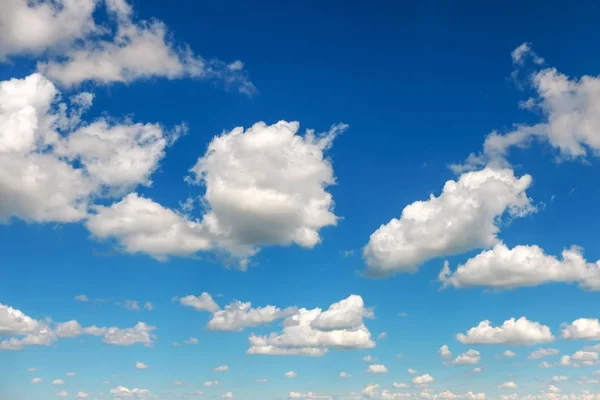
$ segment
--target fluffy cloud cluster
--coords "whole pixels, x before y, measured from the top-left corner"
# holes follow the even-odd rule
[[[328,310],[324,311],[319,308],[310,310],[303,308],[299,309],[295,314],[284,319],[283,324],[283,329],[281,333],[274,333],[264,336],[251,335],[249,339],[250,346],[248,354],[291,355],[299,355],[320,356],[325,354],[329,348],[345,349],[368,348],[374,348],[375,344],[368,329],[362,320],[357,321],[355,316],[359,314],[364,318],[373,318],[373,312],[365,307],[362,297],[356,295],[352,295],[347,298],[330,306]]]
[[[369,274],[377,276],[387,275],[399,272],[415,272],[421,263],[433,258],[460,253],[474,249],[492,246],[498,241],[498,219],[505,214],[513,218],[521,217],[535,210],[525,192],[532,182],[531,176],[527,175],[517,178],[511,169],[496,169],[487,167],[478,171],[465,173],[456,181],[447,181],[439,198],[432,195],[429,200],[415,202],[405,207],[400,218],[395,218],[375,231],[363,252]]]
[[[137,388],[131,389],[121,386],[116,387],[110,390],[110,394],[115,396],[118,398],[147,398],[151,396],[151,392],[146,389],[139,389]]]
[[[417,376],[412,379],[412,383],[416,385],[426,385],[433,382],[435,380],[434,379],[431,375],[427,374],[425,374],[423,375]]]
[[[164,155],[165,149],[178,135],[167,132],[158,124],[142,124],[129,121],[119,122],[103,117],[91,123],[81,123],[81,115],[91,104],[93,96],[85,93],[71,97],[71,111],[65,103],[59,103],[60,95],[54,84],[40,74],[34,74],[22,79],[14,79],[0,82],[0,196],[4,199],[0,208],[0,220],[8,220],[14,217],[30,222],[74,222],[86,217],[91,197],[114,197],[139,185],[151,185],[150,176]]]
[[[269,305],[264,307],[252,307],[251,302],[243,302],[236,300],[229,304],[222,310],[209,293],[204,292],[199,296],[190,295],[180,298],[179,301],[182,305],[191,307],[198,311],[206,311],[212,313],[212,317],[207,326],[207,330],[222,331],[242,331],[248,327],[255,327],[263,324],[267,324],[279,319],[287,317],[297,312],[297,307],[290,307],[283,310],[277,307]]]
[[[529,321],[524,316],[518,319],[512,318],[506,321],[500,326],[494,327],[489,320],[482,321],[475,327],[471,328],[464,334],[460,333],[456,335],[457,340],[464,344],[495,344],[518,345],[530,345],[549,342],[553,342],[554,338],[549,327],[536,322]]]
[[[153,344],[153,336],[150,332],[156,328],[141,322],[131,328],[121,329],[117,327],[99,327],[95,326],[83,327],[75,320],[62,323],[55,323],[33,319],[20,311],[8,306],[0,304],[0,337],[8,337],[0,342],[0,350],[20,350],[27,346],[50,346],[58,340],[64,338],[74,338],[82,335],[103,336],[103,342],[107,344],[125,346],[141,343],[148,346]]]
[[[600,261],[589,263],[584,259],[580,248],[574,247],[563,251],[561,259],[548,255],[538,246],[517,246],[511,249],[502,243],[498,243],[492,249],[484,251],[459,266],[454,273],[451,273],[447,261],[440,273],[439,278],[443,285],[458,288],[481,286],[499,289],[510,289],[518,287],[531,286],[554,282],[578,283],[583,289],[592,290],[600,290]]]
[[[347,127],[341,124],[333,126],[329,132],[317,136],[311,129],[303,136],[298,134],[299,123],[282,121],[271,126],[259,122],[247,130],[237,128],[213,139],[209,145],[205,155],[199,159],[191,171],[188,182],[204,186],[206,190],[201,200],[207,210],[200,220],[193,219],[133,193],[111,206],[96,207],[96,214],[91,217],[86,225],[94,235],[101,238],[116,238],[128,252],[143,252],[158,258],[164,258],[170,255],[184,256],[215,248],[223,249],[239,260],[241,269],[247,268],[247,259],[265,245],[288,245],[294,243],[310,249],[320,242],[319,229],[337,223],[337,217],[332,213],[333,197],[324,189],[335,182],[331,164],[324,155],[335,137]],[[263,156],[259,160],[255,157],[258,152]]]

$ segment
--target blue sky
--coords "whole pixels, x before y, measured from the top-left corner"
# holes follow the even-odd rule
[[[483,5],[477,2],[404,4],[345,2],[173,2],[109,0],[43,0],[34,5],[22,0],[0,1],[0,222],[0,398],[4,400],[70,399],[345,399],[593,400],[600,384],[600,323],[595,302],[600,285],[600,254],[594,228],[598,225],[600,126],[600,59],[595,54],[599,10],[593,2],[580,2],[568,8],[558,3],[538,2]]]

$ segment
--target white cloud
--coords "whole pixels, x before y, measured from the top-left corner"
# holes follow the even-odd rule
[[[427,374],[425,374],[423,375],[417,376],[412,379],[412,383],[416,385],[425,385],[433,382],[435,380],[434,379],[431,375]]]
[[[219,372],[225,372],[229,371],[229,367],[226,365],[222,365],[212,369],[214,370],[212,371]]]
[[[486,320],[482,321],[475,327],[469,329],[466,334],[460,333],[456,335],[457,340],[464,344],[495,344],[518,345],[530,345],[549,342],[553,342],[554,338],[549,327],[543,325],[537,322],[533,322],[524,317],[518,319],[512,318],[506,321],[500,326],[496,327],[492,326],[490,321]]]
[[[148,301],[146,301],[144,305],[144,308],[148,311],[152,311],[154,309],[152,303]]]
[[[405,207],[399,220],[395,218],[375,231],[363,252],[367,265],[367,273],[376,276],[388,275],[398,272],[415,272],[422,263],[433,258],[461,253],[474,249],[488,247],[497,243],[498,223],[500,217],[506,214],[512,218],[517,218],[529,214],[535,210],[525,192],[532,182],[531,176],[525,175],[516,179],[512,170],[487,167],[479,171],[465,173],[456,181],[447,181],[439,198],[432,195],[428,200],[415,202]]]
[[[216,381],[205,381],[203,385],[203,386],[208,387],[219,385],[220,382],[215,380]]]
[[[549,363],[545,361],[544,361],[539,364],[538,365],[537,367],[541,369],[545,369],[552,368],[552,364]]]
[[[76,399],[84,399],[88,397],[89,395],[88,393],[82,392],[78,392],[76,396]]]
[[[135,365],[136,369],[147,369],[148,367],[145,363],[138,361],[137,361]]]
[[[111,394],[119,398],[145,398],[151,396],[151,392],[146,389],[139,389],[137,388],[131,389],[121,386],[116,387],[110,390],[110,394]]]
[[[207,329],[217,331],[241,331],[248,327],[255,327],[263,324],[267,324],[276,320],[290,316],[297,312],[297,308],[293,307],[282,310],[274,306],[269,305],[264,307],[251,308],[251,302],[234,301],[221,310],[214,311],[212,317],[207,326]]]
[[[515,357],[516,355],[516,353],[515,353],[510,350],[505,350],[502,355],[507,358]]]
[[[122,304],[125,309],[132,311],[139,311],[140,309],[139,302],[136,300],[124,300],[123,304]]]
[[[411,368],[407,368],[409,369],[407,370],[409,374],[416,374],[418,371]]]
[[[297,377],[297,373],[293,371],[289,371],[284,374],[285,379],[286,378],[295,378]]]
[[[26,371],[30,372],[34,372],[38,369],[34,368],[30,368]]]
[[[87,215],[90,198],[115,196],[138,185],[150,185],[149,176],[157,167],[166,146],[175,139],[174,135],[164,131],[159,124],[136,124],[127,120],[120,122],[108,117],[101,117],[90,123],[83,123],[80,117],[91,104],[93,96],[81,94],[71,97],[70,108],[64,103],[59,103],[60,94],[52,82],[38,73],[24,78],[0,82],[0,196],[4,199],[0,211],[0,220],[7,222],[12,218],[18,218],[28,222],[73,222],[83,220]]]
[[[478,373],[482,371],[482,369],[478,367],[474,368],[473,371],[474,373]]]
[[[287,398],[294,399],[317,400],[315,399],[331,400],[333,396],[325,395],[320,395],[313,392],[304,393],[296,392],[290,392]]]
[[[74,372],[67,372],[66,375],[68,377],[72,377],[76,376],[76,373]]]
[[[569,379],[567,376],[553,376],[552,379],[553,382],[557,382],[566,381]]]
[[[399,383],[395,382],[391,385],[395,388],[398,389],[407,388],[408,386],[408,385],[404,383]]]
[[[264,378],[260,378],[255,381],[258,383],[264,383],[268,382],[268,379]]]
[[[507,389],[515,389],[517,386],[515,382],[511,381],[507,382],[506,382],[498,386],[498,388]]]
[[[76,301],[85,302],[89,302],[89,298],[85,295],[79,295],[75,296],[75,298]]]
[[[115,327],[109,327],[102,341],[107,344],[122,346],[127,346],[139,343],[149,346],[153,345],[153,334],[150,333],[157,328],[142,322],[138,322],[134,327],[122,329]]]
[[[54,385],[64,385],[64,381],[59,379],[54,380],[51,384]]]
[[[61,397],[67,397],[69,396],[68,392],[64,391],[61,391],[55,394],[58,396]]]
[[[331,305],[327,311],[323,311],[319,308],[308,310],[304,308],[299,309],[296,314],[284,319],[282,332],[279,334],[275,333],[265,336],[258,336],[252,333],[249,339],[250,345],[249,354],[296,355],[309,355],[318,356],[323,355],[330,347],[341,349],[374,348],[375,344],[367,327],[362,322],[357,327],[355,316],[360,315],[371,317],[372,313],[366,313],[362,298],[356,295],[352,295],[347,298]],[[326,315],[323,319],[318,320],[321,315]]]
[[[184,297],[179,300],[182,305],[191,307],[198,311],[207,311],[213,313],[219,310],[220,308],[209,293],[203,292],[200,296],[196,296],[190,295]]]
[[[18,310],[6,305],[0,304],[0,336],[22,335],[34,332],[39,328],[39,323],[35,320]]]
[[[339,373],[340,378],[344,379],[351,378],[352,376],[352,375],[346,372],[340,372],[340,375]]]
[[[470,348],[467,352],[459,355],[455,358],[452,363],[456,365],[477,364],[480,360],[480,354],[478,351],[471,349]]]
[[[193,345],[198,344],[198,339],[193,337],[188,338],[190,339],[184,341],[185,344],[189,345]]]
[[[529,354],[527,358],[530,359],[539,359],[550,356],[559,355],[560,351],[556,349],[552,348],[541,348],[536,350]]]
[[[377,384],[369,384],[361,391],[362,395],[369,398],[372,397],[373,397],[378,394],[377,390],[379,387],[379,385]]]
[[[230,399],[235,397],[234,396],[232,392],[227,392],[222,395],[222,398],[226,398]]]
[[[577,351],[571,356],[571,359],[578,361],[596,361],[600,358],[599,357],[598,353],[595,352]]]
[[[440,356],[441,357],[446,359],[452,357],[452,353],[447,345],[444,345],[439,348],[438,353]]]
[[[378,342],[380,340],[386,339],[388,337],[387,332],[381,332],[377,337]]]
[[[107,30],[102,31],[106,35],[86,35],[95,29],[91,15],[95,1],[85,0],[83,8],[74,14],[74,7],[65,7],[69,14],[61,13],[52,21],[70,27],[72,23],[67,17],[74,17],[72,29],[55,29],[49,32],[54,39],[34,42],[39,46],[29,49],[25,46],[24,50],[41,50],[45,47],[57,46],[59,38],[71,42],[60,47],[59,57],[38,64],[38,69],[56,81],[68,86],[91,80],[100,84],[108,84],[114,82],[130,82],[137,79],[145,79],[155,77],[164,77],[170,79],[189,77],[222,81],[228,87],[235,87],[242,93],[252,94],[255,90],[243,68],[243,63],[238,60],[230,64],[217,60],[206,60],[194,54],[189,46],[176,44],[170,40],[170,34],[164,22],[156,20],[133,22],[133,9],[124,1],[105,1],[109,23],[116,26],[113,33]],[[36,25],[41,20],[29,17],[24,22],[30,21]],[[19,37],[38,37],[34,35],[23,35],[21,30]],[[71,1],[61,0],[60,3],[72,4]],[[72,43],[78,37],[83,41]],[[50,25],[48,20],[40,22]],[[0,42],[1,52],[4,43]],[[109,32],[111,37],[107,38]]]
[[[328,132],[316,136],[311,129],[303,136],[298,134],[299,126],[297,122],[279,122],[270,126],[260,121],[245,131],[240,127],[214,138],[205,153],[190,170],[190,182],[203,185],[207,188],[203,200],[210,210],[203,216],[202,222],[223,248],[235,256],[246,257],[255,253],[261,245],[286,245],[294,243],[306,248],[311,248],[321,241],[319,233],[320,228],[337,224],[337,218],[333,213],[333,198],[325,189],[335,183],[332,165],[323,153],[331,147],[333,139],[348,127],[343,124],[334,125]],[[256,161],[256,153],[262,153],[261,162]]]
[[[510,289],[527,286],[535,286],[545,283],[557,282],[576,283],[584,289],[593,290],[600,290],[600,261],[593,263],[589,263],[583,258],[581,249],[574,246],[569,249],[563,250],[561,259],[548,255],[538,246],[526,246],[522,245],[509,249],[504,243],[498,243],[492,249],[484,251],[469,260],[464,264],[459,266],[453,274],[446,263],[439,277],[445,286],[451,286],[457,288],[465,288],[479,286],[489,287],[497,289]]]
[[[533,62],[537,64],[543,64],[544,60],[535,54],[530,47],[531,43],[524,42],[516,48],[515,48],[511,54],[514,64],[523,64],[525,58],[532,58]]]
[[[40,378],[33,378],[31,381],[32,384],[38,384],[42,382],[42,379]]]
[[[115,238],[126,252],[144,252],[158,259],[164,259],[170,256],[190,256],[200,251],[215,249],[226,250],[245,270],[249,258],[265,245],[287,245],[294,243],[310,249],[320,242],[319,229],[338,223],[333,211],[333,198],[325,189],[335,183],[331,163],[323,154],[331,145],[334,137],[347,128],[344,124],[335,125],[326,133],[317,136],[310,130],[303,136],[297,134],[299,123],[282,121],[272,125],[257,123],[247,130],[237,128],[212,140],[205,155],[198,160],[187,180],[193,184],[203,185],[206,189],[202,201],[207,210],[200,220],[191,219],[187,216],[166,208],[133,192],[110,207],[95,206],[96,214],[89,218],[87,225],[94,236],[102,239]],[[263,154],[262,162],[256,163],[255,152]]]
[[[381,364],[373,364],[368,366],[367,372],[373,374],[387,373],[388,371],[386,366]]]
[[[361,359],[365,362],[369,363],[375,361],[375,357],[374,359],[371,355],[367,355]]]
[[[92,0],[70,1],[66,0],[29,2],[20,0],[6,0],[0,4],[0,61],[5,61],[7,56],[12,55],[24,54],[37,55],[52,47],[62,47],[72,43],[75,39],[82,38],[98,30],[91,16],[98,1]]]
[[[581,318],[574,321],[570,324],[564,323],[561,325],[562,329],[561,334],[564,339],[569,339],[600,340],[600,320],[596,319],[588,318]]]

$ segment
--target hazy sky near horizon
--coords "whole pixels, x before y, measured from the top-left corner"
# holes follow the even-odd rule
[[[262,399],[600,400],[600,322],[596,303],[600,289],[600,250],[596,232],[600,194],[600,58],[596,55],[599,8],[592,2],[560,3],[400,2],[222,2],[94,0],[0,0],[0,323],[0,400],[77,399]]]

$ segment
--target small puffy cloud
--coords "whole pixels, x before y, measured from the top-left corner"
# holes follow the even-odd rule
[[[38,369],[34,368],[30,368],[26,371],[30,372],[34,372]]]
[[[457,340],[464,344],[495,344],[518,345],[530,345],[542,343],[552,342],[554,339],[549,327],[536,322],[529,321],[524,316],[518,319],[512,318],[506,321],[500,326],[494,327],[489,320],[482,321],[475,327],[469,329],[466,334],[460,333],[456,335]]]
[[[284,374],[285,379],[286,378],[295,378],[297,377],[297,373],[293,371],[289,371]]]
[[[505,350],[502,354],[503,356],[507,358],[511,358],[516,356],[516,353],[515,353],[510,350]]]
[[[581,351],[576,351],[571,357],[572,360],[585,362],[586,361],[596,361],[600,358],[599,357],[598,353],[594,352],[589,352],[583,351],[579,350]]]
[[[139,343],[149,346],[153,345],[153,335],[151,332],[157,328],[139,321],[134,327],[122,329],[115,327],[110,327],[104,336],[103,343],[120,346],[127,346]]]
[[[139,311],[140,309],[139,302],[136,300],[124,300],[122,304],[123,307],[128,310],[133,311]]]
[[[498,388],[507,389],[515,389],[517,386],[515,382],[511,381],[507,382],[506,382],[500,385],[498,385]]]
[[[198,344],[198,339],[194,337],[190,337],[189,339],[184,341],[185,344],[190,345],[194,345]]]
[[[65,397],[69,396],[68,392],[64,391],[61,391],[55,394],[60,397]]]
[[[89,395],[88,393],[82,392],[78,392],[76,396],[76,399],[84,399],[88,397]]]
[[[441,357],[446,359],[452,357],[452,353],[447,345],[444,345],[439,348],[438,353],[440,356]]]
[[[539,359],[550,356],[559,355],[560,351],[556,349],[552,348],[540,348],[530,353],[527,358],[530,359]]]
[[[75,298],[76,301],[85,302],[89,302],[89,299],[87,295],[79,295],[75,296]]]
[[[147,301],[146,301],[144,305],[144,307],[147,311],[151,311],[153,310],[153,306],[151,302]]]
[[[405,207],[399,219],[395,218],[375,231],[363,251],[363,255],[367,264],[367,273],[374,276],[383,276],[401,272],[415,272],[423,262],[433,258],[458,254],[478,248],[484,248],[497,244],[498,221],[505,213],[512,218],[522,217],[535,210],[525,192],[532,182],[531,176],[527,175],[517,178],[512,170],[487,167],[478,171],[465,173],[456,181],[447,181],[439,197],[431,196],[428,200],[415,202]]]
[[[564,322],[561,327],[562,329],[561,334],[564,339],[573,340],[579,339],[590,340],[600,340],[600,320],[591,318],[580,318],[569,324]]]
[[[416,374],[418,371],[411,368],[407,368],[409,369],[407,370],[409,374]]]
[[[220,308],[209,293],[204,292],[199,296],[189,295],[184,297],[179,300],[182,305],[191,307],[198,311],[207,311],[213,313],[219,310]]]
[[[212,381],[205,381],[203,384],[203,386],[207,387],[211,387],[214,386],[219,385],[220,382],[216,380]]]
[[[512,57],[513,63],[518,64],[522,64],[526,58],[531,57],[534,63],[539,64],[543,64],[544,60],[538,56],[533,51],[530,46],[532,43],[524,42],[512,51],[511,55]]]
[[[59,379],[57,379],[53,381],[52,384],[53,385],[64,385],[64,381]]]
[[[392,385],[394,388],[399,389],[407,388],[408,386],[408,385],[404,383],[400,383],[394,382]]]
[[[378,394],[377,388],[378,389],[379,388],[379,384],[369,384],[361,391],[362,395],[368,398],[374,397],[374,396]]]
[[[68,377],[72,377],[76,376],[76,373],[74,372],[67,372],[66,375]]]
[[[38,384],[42,382],[42,379],[40,378],[36,378],[38,377],[34,378],[31,381],[32,384]]]
[[[137,361],[135,365],[136,369],[147,369],[148,367],[145,363],[138,361]]]
[[[569,378],[566,376],[553,376],[552,379],[553,382],[558,382],[567,381]]]
[[[387,368],[385,365],[379,364],[373,364],[368,366],[367,372],[373,374],[385,373],[388,372]]]
[[[344,379],[351,378],[352,376],[352,375],[346,372],[340,372],[340,375],[339,373],[340,378]]]
[[[378,342],[380,340],[386,339],[388,337],[387,332],[381,332],[377,337]]]
[[[545,369],[552,368],[552,364],[549,363],[545,361],[542,361],[537,367],[541,369]]]
[[[212,317],[207,326],[207,329],[217,331],[241,331],[248,327],[255,327],[263,324],[267,324],[279,319],[287,317],[297,312],[297,308],[293,307],[287,308],[283,310],[277,307],[269,305],[264,307],[257,307],[253,308],[251,302],[234,301],[221,310],[214,311]]]
[[[561,259],[545,254],[541,248],[535,245],[530,246],[520,245],[510,249],[504,243],[498,243],[492,249],[483,251],[460,266],[452,274],[447,262],[438,277],[445,287],[464,288],[479,286],[497,289],[511,289],[519,287],[535,286],[546,283],[560,282],[569,283],[576,283],[582,288],[588,290],[600,290],[600,261],[593,263],[587,262],[583,257],[581,249],[575,246],[563,251]]]
[[[229,367],[226,365],[222,365],[212,369],[214,370],[212,371],[219,372],[225,372],[229,371]]]
[[[433,382],[435,380],[434,379],[431,375],[427,374],[425,374],[423,375],[417,376],[412,379],[412,383],[416,385],[426,385]]]
[[[222,397],[223,398],[231,399],[235,397],[234,396],[232,392],[227,392],[223,394]]]
[[[375,361],[375,360],[371,355],[367,355],[361,359],[365,362],[369,363]]]
[[[151,392],[146,389],[137,389],[139,388],[129,389],[123,386],[119,386],[114,388],[109,391],[110,394],[118,398],[145,398],[151,396]]]
[[[282,332],[263,336],[251,335],[249,339],[250,345],[248,354],[296,355],[307,355],[318,356],[323,355],[330,347],[342,349],[374,348],[375,344],[368,329],[361,320],[365,317],[369,318],[373,317],[372,311],[365,308],[362,296],[352,295],[347,298],[330,306],[328,310],[324,311],[319,308],[309,310],[301,308],[295,314],[284,319]]]
[[[478,367],[474,368],[473,371],[474,373],[478,373],[482,371],[482,369]]]
[[[478,351],[471,349],[470,348],[467,352],[459,355],[455,358],[452,363],[456,365],[458,365],[477,364],[480,360],[480,354]]]

